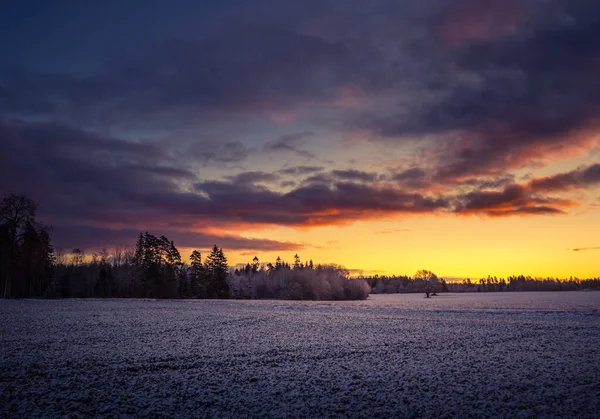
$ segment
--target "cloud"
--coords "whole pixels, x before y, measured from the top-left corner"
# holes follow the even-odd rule
[[[532,2],[527,0],[488,0],[484,2],[476,0],[457,0],[446,3],[439,15],[438,32],[444,45],[450,48],[456,48],[468,43],[507,35],[514,31],[525,21],[527,7]]]
[[[328,172],[322,172],[306,177],[303,181],[304,184],[317,184],[328,185],[332,183],[339,182],[373,183],[383,178],[382,176],[374,172],[368,172],[352,169],[347,169],[345,170],[335,170]]]
[[[289,152],[307,159],[317,159],[317,156],[313,153],[300,148],[299,144],[301,144],[305,138],[311,137],[315,134],[311,132],[303,132],[300,133],[284,135],[274,141],[268,142],[264,145],[264,150],[272,152]]]
[[[532,189],[538,191],[546,191],[550,192],[561,191],[567,191],[575,189],[580,189],[600,185],[600,164],[594,164],[589,166],[577,169],[572,171],[539,178],[535,178],[529,181],[528,186]]]
[[[424,65],[422,75],[412,81],[414,86],[429,86],[422,99],[413,107],[398,106],[403,112],[373,112],[358,122],[387,141],[403,141],[426,138],[436,139],[426,144],[430,151],[430,164],[436,168],[434,175],[436,181],[463,179],[473,176],[497,176],[505,171],[577,155],[599,145],[600,115],[600,83],[597,76],[600,66],[596,58],[600,52],[600,6],[595,1],[505,2],[477,2],[462,0],[451,4],[452,16],[459,16],[472,22],[465,25],[461,19],[452,19],[452,27],[463,31],[452,50],[431,48],[430,66]],[[499,28],[484,24],[488,19],[481,19],[482,13],[491,21],[500,20]],[[481,33],[468,32],[471,23],[476,23]]]
[[[261,171],[252,171],[246,172],[239,173],[233,176],[227,176],[233,183],[250,185],[254,185],[257,183],[271,183],[275,182],[279,180],[279,176],[273,173]]]
[[[407,180],[421,179],[425,177],[427,173],[424,169],[416,167],[415,168],[411,168],[395,174],[391,177],[395,181],[399,181],[401,182]]]
[[[253,147],[237,141],[227,141],[223,142],[217,141],[192,141],[188,143],[184,142],[179,142],[176,147],[168,147],[174,150],[180,160],[197,164],[206,165],[213,163],[217,165],[239,163],[244,161],[258,151]]]
[[[530,178],[526,183],[520,184],[511,183],[505,184],[509,179],[505,179],[498,183],[484,186],[480,184],[480,188],[457,198],[456,212],[466,214],[483,214],[491,216],[505,216],[519,214],[537,215],[542,214],[563,214],[567,209],[578,205],[574,200],[563,197],[559,198],[541,195],[551,192],[564,192],[596,186],[600,183],[600,165],[596,164],[585,167],[574,170],[545,177]],[[499,187],[506,184],[501,190],[489,190],[488,187]]]
[[[570,250],[577,252],[586,251],[600,250],[600,247],[588,247],[584,248],[576,248]]]
[[[363,182],[374,182],[378,179],[379,175],[373,172],[366,172],[352,169],[350,170],[335,170],[331,172],[332,176],[340,180]]]
[[[408,229],[384,229],[386,230],[377,231],[376,234],[383,235],[393,234],[397,233],[401,233],[410,232],[410,230]]]
[[[174,242],[177,247],[204,249],[211,247],[215,244],[227,250],[280,251],[294,251],[304,249],[305,245],[296,243],[279,241],[267,239],[247,238],[239,236],[206,234],[201,232],[168,230],[161,230],[155,234],[164,235]],[[53,226],[52,237],[56,248],[72,248],[77,247],[89,250],[96,250],[113,247],[119,245],[123,246],[134,245],[141,230],[128,228],[119,230],[98,227],[84,226],[61,226]]]
[[[274,224],[301,227],[319,226],[352,222],[358,219],[378,218],[385,215],[426,213],[440,211],[448,207],[450,203],[443,198],[406,192],[384,185],[366,185],[362,183],[348,182],[309,183],[285,193],[276,192],[265,189],[260,189],[240,183],[213,181],[196,183],[196,189],[207,197],[205,204],[197,209],[208,212],[215,218],[225,217],[250,223]]]
[[[565,199],[539,196],[531,193],[525,186],[514,184],[506,187],[500,191],[481,191],[471,192],[457,198],[455,213],[469,215],[474,214],[485,215],[493,217],[503,217],[515,215],[540,215],[563,214],[567,208],[575,206],[575,202]]]
[[[286,168],[279,170],[279,173],[283,174],[288,175],[300,176],[310,174],[324,170],[323,166],[313,166],[302,165],[298,166],[294,166]]]
[[[81,123],[124,125],[134,121],[139,125],[158,119],[164,122],[191,123],[200,118],[204,121],[219,112],[238,112],[265,115],[292,109],[299,103],[316,99],[329,100],[338,87],[345,85],[347,79],[352,79],[352,58],[350,52],[344,45],[273,25],[269,22],[253,24],[238,22],[234,24],[223,25],[216,31],[200,31],[200,39],[187,38],[167,40],[156,44],[142,44],[137,52],[121,56],[127,58],[111,64],[108,70],[90,76],[54,75],[21,69],[17,71],[3,71],[0,78],[0,111],[67,117]]]
[[[577,203],[569,198],[546,196],[550,192],[596,186],[598,181],[598,164],[544,178],[532,178],[524,184],[505,183],[510,179],[486,182],[471,182],[460,187],[472,189],[462,192],[451,189],[436,193],[408,188],[392,179],[369,172],[354,170],[335,170],[308,177],[284,191],[278,190],[281,172],[249,171],[224,176],[221,180],[198,180],[195,173],[181,166],[168,154],[154,147],[101,136],[93,133],[64,126],[18,122],[0,124],[0,187],[4,190],[27,193],[38,202],[45,222],[59,226],[77,225],[114,230],[125,229],[159,229],[167,231],[210,229],[221,233],[265,225],[274,225],[304,228],[352,223],[357,220],[376,219],[400,215],[443,214],[498,216],[564,214]],[[321,171],[321,167],[299,166],[281,170],[287,173],[313,173]],[[401,178],[419,177],[422,171],[409,169]]]
[[[64,46],[63,54],[73,58],[62,72],[39,63],[6,62],[0,70],[0,189],[28,193],[37,201],[46,220],[58,226],[78,225],[113,231],[144,228],[177,232],[204,229],[221,238],[228,232],[274,225],[305,228],[402,215],[444,214],[494,217],[565,214],[582,200],[578,192],[599,186],[599,164],[523,179],[516,170],[531,172],[549,163],[579,155],[599,145],[600,117],[600,6],[593,0],[496,0],[337,2],[276,2],[259,0],[234,11],[237,17],[224,23],[208,14],[209,25],[194,25],[194,31],[165,33],[143,40],[126,54],[116,42],[111,60],[96,58],[97,50],[82,51]],[[333,144],[357,130],[361,132],[359,143],[345,144],[332,163],[320,159],[320,150],[334,151]],[[359,169],[401,159],[400,169],[365,171]],[[285,118],[293,127],[285,136],[272,119]],[[93,56],[95,60],[78,62],[79,53]],[[377,141],[378,153],[363,152]],[[36,49],[44,48],[45,40],[35,39]]]

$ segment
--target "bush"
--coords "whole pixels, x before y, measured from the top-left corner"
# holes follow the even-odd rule
[[[236,275],[231,273],[228,278],[228,283],[232,291],[233,298],[244,299],[270,299],[275,298],[289,300],[363,300],[367,298],[371,290],[367,282],[362,279],[349,279],[346,271],[334,266],[329,266],[316,269],[285,269]]]

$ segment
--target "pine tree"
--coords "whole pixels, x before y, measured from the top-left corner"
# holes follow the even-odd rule
[[[302,269],[302,266],[299,255],[297,253],[294,257],[294,269]]]
[[[207,291],[206,274],[204,266],[201,260],[201,253],[195,249],[190,256],[190,268],[189,272],[190,282],[190,293],[192,297],[197,298],[207,298]]]
[[[180,254],[173,242],[168,240],[164,235],[158,238],[147,232],[139,236],[136,246],[134,261],[141,290],[141,295],[145,297],[164,298],[175,298],[178,294],[178,280],[181,275],[180,271],[183,267]]]
[[[229,298],[230,291],[227,282],[228,270],[227,259],[224,254],[222,249],[215,245],[206,260],[206,268],[209,280],[208,283],[208,298]]]

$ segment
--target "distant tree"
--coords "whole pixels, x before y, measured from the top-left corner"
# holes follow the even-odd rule
[[[256,256],[253,258],[253,262],[251,266],[251,272],[253,273],[257,273],[259,269],[259,260],[257,256]]]
[[[143,297],[164,298],[173,298],[177,296],[178,292],[178,277],[180,277],[180,271],[183,267],[180,254],[172,241],[169,241],[164,235],[158,238],[147,232],[140,235],[136,244],[134,262],[136,269],[138,278],[141,288],[141,293]]]
[[[302,264],[300,260],[300,258],[298,254],[295,254],[294,259],[294,269],[302,269]]]
[[[427,298],[429,298],[432,293],[435,295],[437,288],[439,284],[439,279],[436,274],[431,271],[427,270],[419,270],[414,274],[415,279],[419,279],[425,282],[423,288]]]
[[[177,276],[178,290],[179,297],[187,298],[192,296],[191,291],[189,275],[189,269],[185,264],[181,264],[177,270],[178,274]]]
[[[113,282],[113,275],[111,267],[108,263],[100,263],[100,269],[95,287],[94,295],[101,298],[112,297],[114,289]]]
[[[445,280],[446,279],[441,279],[441,283],[440,284],[442,293],[443,292],[447,292],[449,291],[447,283]]]
[[[207,298],[207,291],[206,274],[204,266],[201,259],[201,253],[195,249],[190,256],[190,267],[189,271],[190,285],[190,293],[192,297],[199,298]]]
[[[209,298],[229,298],[230,291],[227,282],[228,270],[227,259],[224,254],[222,248],[220,248],[215,244],[210,254],[206,259],[206,264],[205,264],[208,280],[208,287],[207,293]]]
[[[79,248],[74,248],[71,253],[71,264],[75,266],[81,266],[83,263],[85,259],[85,252],[83,249]]]

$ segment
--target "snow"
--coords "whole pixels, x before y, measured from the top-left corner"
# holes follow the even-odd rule
[[[564,292],[558,293],[448,294],[428,299],[416,294],[373,295],[366,301],[336,302],[96,300],[42,300],[0,301],[0,417],[76,416],[156,416],[279,417],[283,416],[334,417],[446,416],[451,417],[598,417],[600,410],[600,292]]]

